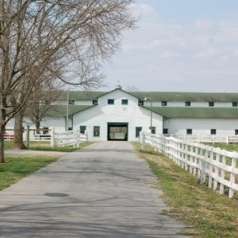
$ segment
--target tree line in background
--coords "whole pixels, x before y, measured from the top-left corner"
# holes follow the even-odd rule
[[[120,36],[124,30],[132,28],[135,22],[131,14],[130,7],[132,0],[0,0],[0,162],[4,162],[4,136],[6,125],[12,118],[15,118],[15,140],[16,144],[19,148],[23,148],[22,133],[22,128],[23,118],[27,113],[37,125],[40,116],[39,105],[44,101],[51,101],[58,97],[57,90],[63,83],[78,86],[88,87],[98,85],[101,79],[100,66],[101,61],[111,56],[117,48],[120,41]]]

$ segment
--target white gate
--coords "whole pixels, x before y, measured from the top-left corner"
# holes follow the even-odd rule
[[[70,131],[62,132],[55,132],[54,128],[52,128],[51,131],[51,147],[57,147],[74,146],[72,147],[78,148],[80,144],[81,143],[87,141],[87,134],[81,134],[79,130]]]

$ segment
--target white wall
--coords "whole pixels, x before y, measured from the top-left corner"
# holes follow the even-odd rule
[[[168,101],[167,103],[167,107],[185,107],[185,102],[176,102]],[[223,107],[228,108],[226,107],[230,108],[233,107],[232,104],[232,102],[215,102],[214,108],[215,107]],[[209,106],[208,102],[191,102],[191,107],[209,107]],[[152,106],[157,107],[161,107],[161,102],[152,102]],[[145,105],[145,106],[149,107],[150,106],[150,102],[146,102]]]
[[[74,128],[79,128],[80,125],[86,125],[89,138],[89,140],[95,141],[100,140],[107,141],[107,122],[121,122],[129,123],[129,130],[128,137],[129,141],[134,141],[138,139],[135,137],[136,131],[135,133],[136,127],[143,127],[143,130],[148,130],[150,126],[150,111],[138,106],[138,99],[134,97],[119,90],[116,90],[109,94],[102,96],[98,101],[98,105],[94,107],[79,113],[74,116]],[[162,124],[163,124],[161,116],[153,113],[153,124],[156,128],[156,133],[162,133]],[[100,126],[100,132],[101,136],[98,138],[93,136],[93,126]],[[108,105],[107,99],[115,99],[115,105]],[[121,105],[121,99],[128,99],[129,102],[128,105]]]
[[[168,128],[169,130],[169,134],[180,135],[186,135],[186,129],[192,129],[193,131],[193,135],[201,135],[205,136],[210,135],[210,130],[212,129],[216,129],[217,131],[217,136],[231,136],[235,135],[235,129],[238,129],[238,119],[169,119],[164,122],[164,128]]]

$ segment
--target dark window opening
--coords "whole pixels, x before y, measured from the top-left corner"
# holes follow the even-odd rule
[[[108,103],[109,105],[113,105],[114,103],[114,99],[108,99]]]
[[[154,126],[150,127],[150,130],[152,134],[156,134],[156,127],[152,127]]]
[[[185,106],[189,106],[187,107],[191,106],[191,102],[190,101],[186,101],[185,104]]]
[[[136,137],[137,139],[140,135],[141,130],[142,132],[142,127],[136,127]]]
[[[214,107],[215,103],[212,101],[209,102],[209,107]]]
[[[98,100],[97,99],[93,99],[92,103],[94,104],[92,105],[98,105]]]
[[[238,129],[235,130],[235,135],[238,135]]]
[[[216,135],[216,129],[211,129],[210,133],[212,134],[210,135]]]
[[[187,135],[192,135],[192,129],[187,129],[186,132]]]
[[[76,104],[75,103],[75,100],[69,100],[69,104],[72,105]]]
[[[140,106],[144,106],[144,101],[141,99],[138,100],[138,105]]]
[[[100,127],[98,126],[94,126],[94,128],[93,133],[94,137],[100,137]]]
[[[238,102],[232,102],[232,106],[235,107],[237,107],[238,106]]]
[[[163,130],[163,134],[168,134],[168,128],[164,128]]]
[[[128,99],[122,99],[121,104],[124,105],[128,105]]]
[[[88,127],[84,126],[80,126],[80,132],[81,134],[85,134],[86,128]]]
[[[167,101],[162,101],[161,104],[161,106],[167,106]]]
[[[108,140],[111,141],[128,141],[128,123],[108,123]]]

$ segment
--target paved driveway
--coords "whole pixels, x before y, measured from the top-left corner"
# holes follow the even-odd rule
[[[0,193],[0,237],[13,238],[43,238],[73,238],[131,238],[184,237],[182,233],[184,226],[179,222],[165,215],[163,211],[166,207],[160,198],[158,190],[153,188],[152,184],[155,179],[145,161],[138,159],[130,144],[125,142],[102,142],[91,146],[85,151],[67,154],[59,161],[22,180],[4,191]]]

